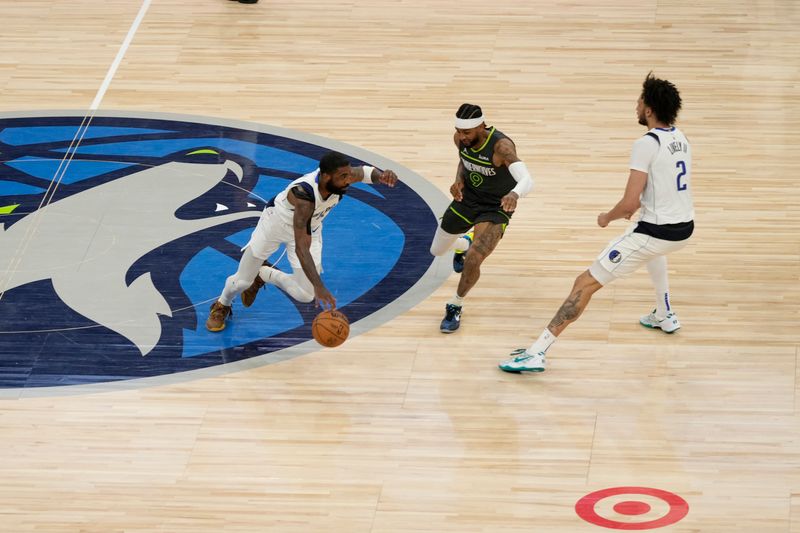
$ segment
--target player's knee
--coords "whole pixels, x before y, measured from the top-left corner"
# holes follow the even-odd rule
[[[304,278],[299,279],[295,278],[296,286],[293,296],[297,300],[304,303],[308,303],[313,301],[315,297],[314,285],[311,282]]]
[[[467,266],[475,268],[480,266],[484,260],[488,257],[489,253],[484,252],[480,247],[474,246],[466,253],[465,259],[465,269]]]
[[[444,255],[451,250],[455,238],[448,238],[446,239],[437,234],[438,235],[434,238],[430,248],[430,253],[434,256],[440,256]]]
[[[585,285],[586,285],[587,278],[586,277],[588,273],[588,271],[583,271],[575,278],[573,284],[573,288],[579,288]]]
[[[234,275],[229,277],[226,282],[229,289],[236,293],[240,293],[249,287],[252,281],[248,282]]]
[[[305,303],[309,303],[313,301],[315,296],[314,292],[306,290],[300,289],[296,293],[295,298],[300,302]]]
[[[576,277],[573,287],[576,289],[586,290],[588,289],[593,292],[601,288],[602,288],[602,284],[593,276],[589,270],[586,270]]]
[[[444,255],[452,250],[453,245],[458,237],[458,235],[445,232],[440,226],[436,232],[432,241],[430,249],[430,253],[434,256],[440,256]]]

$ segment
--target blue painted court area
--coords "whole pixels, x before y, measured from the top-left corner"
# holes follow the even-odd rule
[[[240,254],[266,202],[297,177],[313,170],[327,147],[266,132],[184,121],[97,116],[66,169],[61,167],[81,118],[75,117],[0,118],[0,167],[4,179],[0,180],[0,272],[13,265],[27,248],[24,230],[32,223],[43,200],[51,205],[41,216],[54,212],[63,217],[56,246],[87,250],[86,262],[105,253],[126,255],[125,247],[141,242],[146,222],[111,228],[104,226],[107,193],[120,183],[133,191],[137,182],[175,162],[185,163],[180,171],[205,175],[219,171],[219,179],[171,213],[153,212],[156,198],[180,196],[168,179],[149,198],[130,197],[124,207],[167,218],[164,232],[178,236],[129,260],[122,273],[126,287],[154,287],[159,310],[156,322],[121,300],[113,309],[115,317],[89,319],[61,297],[55,279],[73,271],[78,277],[82,264],[46,264],[37,275],[21,274],[4,285],[0,310],[0,384],[1,388],[54,386],[117,381],[175,373],[232,362],[278,351],[311,340],[310,324],[319,309],[295,301],[273,286],[266,286],[250,309],[235,301],[233,318],[222,333],[209,333],[204,326],[209,306],[221,292],[225,279],[236,270]],[[357,183],[326,219],[323,231],[323,279],[352,324],[392,304],[424,276],[432,261],[428,249],[437,221],[428,203],[404,182],[392,188]],[[85,237],[75,243],[70,221],[96,224],[96,235],[113,233],[112,243],[94,257],[98,237]],[[139,328],[156,328],[156,345],[142,346],[131,340]],[[272,259],[279,269],[291,269],[280,249]],[[81,300],[102,301],[104,294],[79,294]],[[62,206],[80,206],[79,212],[63,212]],[[57,187],[50,187],[56,173],[63,173]],[[230,169],[242,168],[241,181]]]

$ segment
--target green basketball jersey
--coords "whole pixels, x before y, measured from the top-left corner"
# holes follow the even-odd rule
[[[459,154],[465,170],[464,203],[485,206],[499,206],[501,198],[507,194],[515,187],[517,183],[506,166],[495,166],[493,162],[494,146],[500,139],[508,138],[502,133],[491,126],[487,139],[479,148],[471,148],[459,143]]]

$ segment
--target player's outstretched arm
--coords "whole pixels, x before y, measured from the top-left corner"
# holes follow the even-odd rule
[[[366,181],[368,177],[373,184],[381,183],[390,187],[394,187],[396,185],[398,178],[395,172],[391,170],[386,170],[382,171],[372,166],[365,165],[363,166],[353,168],[353,175],[356,179],[356,181]]]

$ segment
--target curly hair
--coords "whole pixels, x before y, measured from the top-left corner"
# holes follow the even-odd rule
[[[678,89],[670,81],[655,78],[651,71],[647,76],[643,83],[641,96],[645,105],[651,108],[658,120],[668,125],[673,125],[682,106],[682,101]]]
[[[327,153],[321,158],[319,167],[322,174],[331,174],[338,169],[350,165],[349,161],[343,154],[333,151]]]

